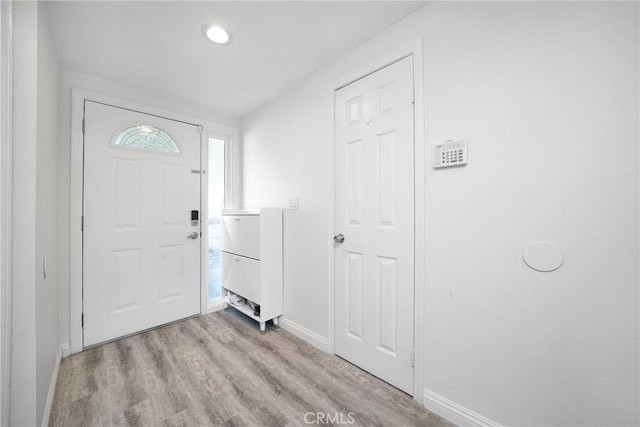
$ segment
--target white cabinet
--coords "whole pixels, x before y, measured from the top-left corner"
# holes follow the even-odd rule
[[[282,223],[282,208],[262,208],[260,209],[230,209],[222,211],[222,277],[223,297],[229,291],[247,300],[245,304],[229,304],[260,323],[260,329],[264,332],[267,321],[273,320],[274,324],[278,325],[278,316],[282,315],[283,303]],[[259,305],[259,311],[254,310]]]
[[[238,210],[233,210],[234,214],[222,214],[221,220],[222,222],[222,250],[229,253],[240,254],[244,256],[256,259],[260,259],[260,215],[252,215],[248,214],[240,215]]]
[[[260,261],[226,252],[222,252],[222,281],[224,288],[233,292],[255,303],[260,304],[262,299],[261,296],[261,290],[260,269],[261,265]]]

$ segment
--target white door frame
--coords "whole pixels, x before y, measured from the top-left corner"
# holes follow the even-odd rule
[[[225,141],[225,187],[224,208],[231,208],[239,205],[239,196],[238,191],[239,185],[230,185],[233,183],[239,183],[239,167],[233,168],[232,158],[238,159],[238,155],[231,155],[234,151],[234,141],[238,144],[239,138],[239,130],[230,128],[226,132],[219,128],[212,128],[203,133],[204,138],[202,146],[202,154],[203,163],[202,168],[207,171],[201,182],[201,198],[202,202],[201,213],[201,229],[203,237],[201,240],[201,275],[205,279],[205,290],[204,307],[203,312],[210,313],[223,309],[226,305],[221,297],[211,301],[208,296],[208,243],[209,229],[208,192],[209,172],[207,168],[209,156],[208,147],[209,149],[208,139],[213,138],[219,139]]]
[[[422,403],[423,385],[423,373],[425,301],[426,278],[425,274],[426,256],[426,173],[427,157],[425,134],[423,65],[423,47],[422,38],[419,38],[370,63],[366,66],[339,79],[334,85],[334,112],[335,110],[335,91],[408,56],[413,56],[414,102],[414,133],[415,215],[415,233],[414,254],[415,260],[414,293],[414,340],[415,356],[413,400]],[[328,267],[328,315],[327,352],[335,355],[334,315],[335,317],[334,245],[331,238],[335,230],[335,146],[336,138],[334,113],[333,128],[333,143],[331,147],[330,167],[332,192],[328,222],[331,235],[327,237],[327,246],[330,253]]]
[[[70,350],[72,355],[83,350],[83,338],[81,322],[81,317],[83,308],[82,291],[82,273],[83,263],[81,219],[83,208],[83,166],[84,136],[82,130],[82,124],[84,116],[84,101],[88,100],[128,109],[148,114],[190,123],[199,126],[203,129],[201,139],[201,155],[206,156],[207,152],[202,139],[212,133],[230,135],[230,155],[232,160],[227,171],[227,178],[229,194],[233,195],[239,179],[239,168],[237,163],[240,157],[236,155],[239,148],[238,129],[149,106],[78,88],[72,88],[71,123],[70,199],[70,259],[69,264],[70,284],[70,299],[69,303],[70,321]],[[207,271],[201,267],[201,315],[207,312]],[[206,186],[205,174],[201,174],[201,207],[207,205],[207,193],[202,191]],[[201,256],[206,255],[204,239],[201,239]],[[201,170],[203,165],[203,161],[207,157],[201,157]],[[203,236],[207,228],[202,228]],[[233,203],[239,202],[234,198]]]
[[[12,0],[0,1],[0,151],[0,317],[0,426],[9,425],[10,390],[9,386],[11,353],[10,349],[11,337],[11,281],[12,249],[11,245],[12,237],[12,207],[12,134],[11,130],[12,114]]]

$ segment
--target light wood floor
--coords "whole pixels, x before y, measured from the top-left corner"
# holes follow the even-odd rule
[[[191,425],[303,426],[318,419],[316,412],[343,417],[337,420],[354,425],[381,426],[450,426],[447,422],[413,402],[409,396],[339,358],[322,352],[281,329],[268,328],[266,334],[260,335],[257,324],[230,310],[187,320],[94,348],[64,359],[61,364],[50,422],[51,426],[93,425],[97,426],[122,425],[174,426]]]

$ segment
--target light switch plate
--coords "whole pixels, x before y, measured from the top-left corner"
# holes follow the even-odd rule
[[[448,140],[440,144],[439,144],[434,147],[433,168],[440,168],[466,165],[468,162],[468,149],[466,140]]]
[[[297,196],[293,196],[291,197],[290,198],[289,205],[289,209],[296,210],[298,209],[299,205],[299,197]]]

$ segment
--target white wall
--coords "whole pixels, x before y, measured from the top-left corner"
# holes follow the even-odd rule
[[[331,193],[330,180],[330,145],[332,141],[332,90],[330,86],[331,79],[318,81],[323,72],[279,100],[245,118],[242,127],[242,191],[244,207],[288,207],[289,196],[299,196],[299,211],[283,210],[284,256],[284,313],[286,318],[326,338],[327,328],[327,284],[328,240],[333,235],[327,226]]]
[[[95,77],[68,70],[63,70],[60,91],[59,107],[58,160],[58,247],[59,257],[58,266],[59,294],[58,298],[59,306],[59,342],[67,346],[70,341],[69,296],[69,259],[70,201],[69,197],[70,181],[71,137],[71,92],[72,88],[82,89],[134,102],[138,104],[201,119],[218,124],[235,128],[239,128],[240,122],[238,118],[221,116],[194,106],[185,102],[127,87]]]
[[[471,163],[463,168],[435,171],[427,167],[427,261],[424,388],[504,425],[638,425],[638,357],[639,313],[638,300],[638,116],[638,3],[517,2],[475,3],[442,2],[427,5],[398,24],[313,75],[279,99],[247,116],[243,122],[243,206],[285,206],[290,195],[300,195],[300,210],[285,215],[285,317],[319,334],[327,335],[327,242],[335,231],[328,229],[331,171],[333,82],[399,46],[423,37],[428,165],[433,144],[454,137],[469,138]],[[553,273],[538,273],[525,266],[520,255],[525,244],[534,240],[550,240],[564,250],[565,265]]]
[[[56,51],[45,7],[34,2],[15,2],[13,18],[14,37],[13,53],[13,198],[12,333],[11,392],[10,425],[35,425],[41,423],[58,349],[58,324],[56,255],[57,196],[57,95],[59,84],[59,68]],[[46,280],[43,275],[43,260],[46,252],[49,259]]]
[[[36,128],[37,106],[37,4],[33,2],[14,2],[13,7],[13,158],[13,229],[20,232],[14,232],[12,243],[12,344],[10,425],[35,425],[37,420],[36,399],[36,323],[35,307],[36,293],[36,148],[37,132]]]
[[[57,268],[58,248],[57,239],[58,187],[57,183],[58,171],[57,167],[58,135],[58,95],[60,84],[60,67],[57,55],[57,48],[51,27],[47,3],[40,3],[38,7],[38,53],[37,136],[36,179],[36,327],[37,405],[37,420],[42,419],[48,392],[59,346],[58,307],[58,275]],[[45,278],[45,257],[47,257]]]

